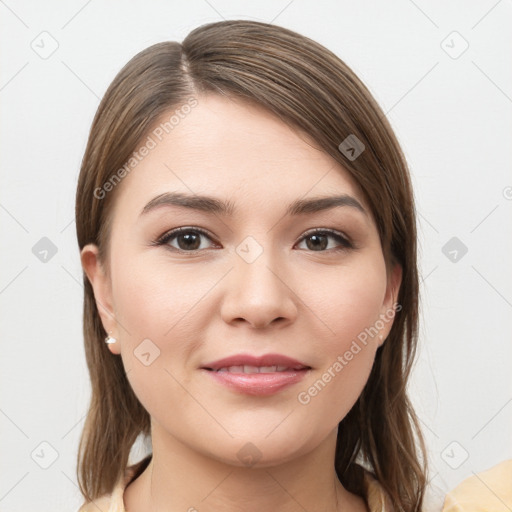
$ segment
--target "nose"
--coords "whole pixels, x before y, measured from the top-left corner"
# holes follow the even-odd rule
[[[292,284],[282,265],[278,267],[276,258],[272,258],[269,251],[264,251],[254,262],[247,262],[236,253],[234,257],[234,268],[228,275],[227,287],[221,309],[221,316],[225,322],[233,325],[246,322],[250,327],[260,329],[273,325],[283,327],[295,321],[297,314],[297,297],[292,289]]]

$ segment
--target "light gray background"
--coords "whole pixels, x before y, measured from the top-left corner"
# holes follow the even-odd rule
[[[387,114],[402,145],[412,171],[419,216],[422,311],[421,347],[411,386],[412,397],[423,425],[430,452],[433,485],[445,492],[466,477],[512,457],[511,315],[512,311],[512,272],[509,258],[512,251],[512,184],[510,143],[512,134],[511,1],[468,1],[268,1],[253,3],[222,0],[104,2],[97,0],[1,2],[0,7],[2,58],[0,68],[2,183],[0,191],[0,220],[2,239],[0,287],[1,335],[1,452],[0,511],[75,510],[81,502],[74,474],[79,433],[82,427],[90,392],[82,341],[82,278],[74,224],[74,195],[79,168],[92,119],[100,99],[117,72],[135,53],[156,42],[183,39],[190,30],[204,23],[235,17],[278,23],[313,38],[339,55],[365,82]],[[43,236],[51,240],[58,252],[43,262],[32,251]],[[452,237],[458,237],[454,247],[443,248]],[[469,249],[462,256],[461,242]]]

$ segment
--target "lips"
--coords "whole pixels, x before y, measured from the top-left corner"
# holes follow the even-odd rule
[[[224,373],[242,373],[246,374],[259,373],[269,373],[306,370],[311,368],[311,367],[295,359],[279,354],[269,354],[257,357],[249,355],[239,354],[208,363],[202,366],[202,369]]]
[[[231,391],[239,394],[265,396],[273,395],[301,381],[310,373],[311,367],[295,359],[277,354],[269,354],[258,357],[240,354],[208,363],[200,368],[206,377],[223,386]]]

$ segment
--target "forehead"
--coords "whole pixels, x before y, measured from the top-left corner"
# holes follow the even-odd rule
[[[267,208],[275,209],[300,197],[338,192],[354,195],[364,205],[364,199],[352,177],[331,157],[319,149],[307,134],[295,130],[262,107],[239,100],[212,94],[197,97],[198,103],[176,123],[166,125],[175,109],[160,118],[140,145],[152,146],[119,185],[116,208],[138,213],[151,198],[169,191],[214,195],[240,204],[237,211]]]

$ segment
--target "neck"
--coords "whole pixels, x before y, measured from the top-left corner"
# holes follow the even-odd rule
[[[143,512],[150,511],[169,512],[182,511],[197,512],[231,511],[258,512],[265,510],[278,510],[282,512],[303,512],[308,509],[325,512],[344,511],[366,511],[363,499],[346,491],[339,481],[334,468],[334,454],[336,442],[336,431],[332,432],[315,450],[292,460],[266,467],[254,467],[236,466],[213,459],[190,448],[152,425],[153,456],[148,466],[142,474],[125,489],[124,497],[127,512]]]

